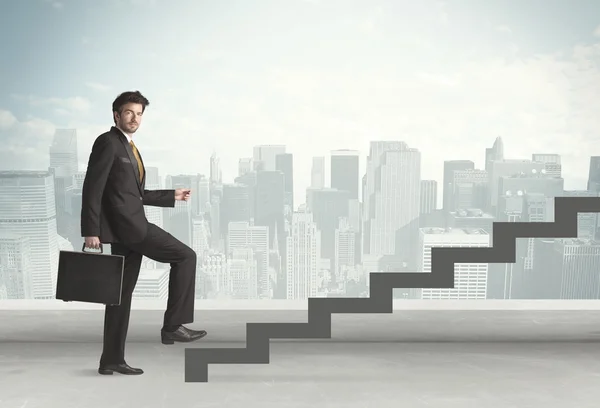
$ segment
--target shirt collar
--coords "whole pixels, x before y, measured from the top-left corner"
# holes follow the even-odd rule
[[[132,141],[132,137],[119,128],[117,127],[118,130],[121,131],[121,132],[127,139],[130,144]]]

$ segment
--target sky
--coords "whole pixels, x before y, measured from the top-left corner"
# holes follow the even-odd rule
[[[49,148],[55,128],[77,128],[80,168],[84,171],[94,139],[112,126],[111,103],[119,93],[138,89],[151,101],[141,127],[134,137],[147,166],[158,166],[161,174],[209,174],[209,157],[214,151],[221,159],[224,181],[230,183],[237,174],[238,158],[252,156],[252,147],[261,144],[285,144],[294,157],[295,202],[302,203],[310,180],[311,156],[326,156],[334,149],[354,149],[360,152],[362,178],[371,140],[401,140],[422,151],[421,178],[442,180],[443,160],[469,159],[482,169],[485,151],[498,135],[503,138],[506,158],[529,159],[532,153],[559,153],[562,157],[566,189],[585,189],[590,155],[600,155],[600,4],[595,0],[420,1],[288,0],[223,0],[215,1],[169,0],[4,0],[0,2],[0,41],[3,58],[0,69],[0,169],[47,169]]]

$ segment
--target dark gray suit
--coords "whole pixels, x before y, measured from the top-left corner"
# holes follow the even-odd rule
[[[196,252],[159,227],[148,222],[144,210],[144,205],[163,207],[175,207],[175,190],[145,190],[145,177],[140,181],[137,162],[132,149],[123,133],[114,126],[109,131],[97,137],[90,155],[82,192],[81,233],[82,237],[98,236],[102,243],[111,243],[111,253],[125,256],[125,262],[122,299],[120,306],[106,306],[104,332],[104,346],[100,364],[120,364],[125,362],[124,351],[129,321],[132,295],[138,279],[142,258],[144,256],[162,263],[171,263],[168,303],[163,322],[165,326],[174,326],[194,322],[194,308],[196,267]]]

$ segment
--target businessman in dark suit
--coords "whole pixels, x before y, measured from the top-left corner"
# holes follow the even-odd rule
[[[205,330],[191,330],[183,325],[194,321],[195,278],[196,274],[196,253],[189,247],[147,220],[143,206],[174,207],[176,200],[187,201],[191,193],[190,189],[162,190],[149,191],[145,189],[146,174],[143,162],[132,138],[140,126],[148,101],[139,91],[121,93],[112,104],[114,126],[96,139],[91,152],[82,192],[81,231],[87,248],[100,248],[103,243],[111,243],[111,253],[124,256],[124,269],[122,298],[120,306],[106,306],[104,329],[103,350],[99,366],[99,374],[143,374],[142,370],[128,365],[123,357],[129,322],[132,296],[138,277],[143,256],[171,265],[168,300],[161,332],[162,344],[194,341],[207,335]]]

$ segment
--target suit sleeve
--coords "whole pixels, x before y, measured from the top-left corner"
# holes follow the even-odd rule
[[[103,194],[106,184],[115,156],[112,142],[108,137],[99,137],[95,142],[92,148],[84,181],[82,191],[81,226],[81,233],[82,237],[95,236],[100,236],[100,218],[102,199]]]
[[[144,190],[143,203],[144,205],[160,207],[175,207],[175,190]]]

